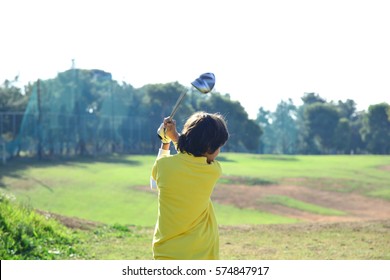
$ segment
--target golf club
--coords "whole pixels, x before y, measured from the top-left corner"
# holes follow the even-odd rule
[[[215,75],[212,73],[204,73],[191,83],[192,86],[197,89],[200,93],[205,94],[209,93],[213,88],[215,84]],[[170,122],[171,121],[183,99],[187,93],[191,91],[191,87],[189,90],[182,93],[179,97],[169,117]],[[162,139],[167,135],[165,135],[166,131],[165,128],[161,125],[157,131],[157,134],[161,140]]]
[[[213,88],[215,84],[215,75],[212,73],[205,73],[203,74],[199,77],[190,84],[194,87],[201,93],[206,94],[210,92]],[[183,99],[187,93],[188,92],[192,90],[190,88],[187,92],[183,92],[179,97],[169,117],[171,121],[176,112]]]

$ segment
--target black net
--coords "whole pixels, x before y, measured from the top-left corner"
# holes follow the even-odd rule
[[[29,102],[20,125],[19,132],[14,140],[6,143],[6,150],[9,155],[36,155],[40,156],[47,155],[92,155],[117,152],[126,153],[143,152],[154,149],[157,141],[150,141],[151,134],[144,131],[149,131],[150,122],[147,114],[142,114],[142,102],[131,86],[121,85],[114,81],[109,73],[99,70],[89,70],[71,69],[58,75],[54,80],[38,81],[34,84]]]

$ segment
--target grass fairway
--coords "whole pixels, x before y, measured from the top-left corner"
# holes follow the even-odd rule
[[[360,155],[347,155],[305,156],[267,155],[238,154],[222,154],[222,160],[225,176],[237,176],[253,178],[257,178],[264,181],[279,182],[289,178],[304,178],[313,183],[312,186],[321,186],[331,190],[335,190],[341,192],[348,192],[355,191],[363,193],[367,195],[383,198],[390,200],[390,156]]]
[[[150,170],[154,160],[155,156],[134,156],[130,157],[113,157],[95,161],[89,160],[61,162],[41,163],[34,162],[33,165],[19,162],[9,164],[1,172],[1,185],[17,196],[18,200],[29,204],[35,208],[72,217],[78,217],[89,220],[111,224],[121,224],[143,226],[153,226],[156,220],[157,210],[157,197],[155,192],[149,192],[149,182]],[[219,223],[224,225],[249,224],[290,223],[297,221],[294,219],[249,209],[241,209],[227,205],[216,204]]]
[[[390,221],[373,221],[371,222],[339,223],[316,223],[272,225],[254,225],[220,226],[220,258],[227,260],[254,260],[258,259],[269,260],[390,260],[390,247]],[[82,259],[113,260],[152,260],[151,239],[154,228],[113,226],[114,227],[100,226],[100,227],[74,232],[80,241],[77,248],[86,252]]]
[[[351,260],[366,259],[390,259],[390,221],[376,221],[374,222],[344,223],[319,223],[284,225],[271,225],[222,227],[221,231],[221,255],[222,259],[241,259],[310,260],[340,260],[347,259]]]
[[[390,156],[278,156],[222,153],[220,159],[224,172],[213,193],[213,199],[220,228],[222,259],[389,259],[390,235]],[[149,189],[149,175],[155,156],[114,156],[101,158],[62,161],[58,160],[39,162],[27,159],[12,161],[0,168],[0,187],[2,191],[15,195],[17,200],[40,210],[58,214],[59,220],[74,229],[74,235],[81,241],[77,246],[86,252],[83,257],[89,259],[151,259],[151,239],[157,213],[157,194]],[[94,226],[82,231],[68,223],[79,220]]]
[[[157,194],[148,189],[150,170],[155,158],[154,156],[114,156],[112,157],[64,161],[39,162],[26,160],[11,162],[0,169],[0,186],[16,195],[18,200],[29,204],[36,208],[72,217],[76,217],[109,224],[121,224],[143,226],[153,226],[156,220],[157,206]],[[353,193],[390,200],[390,173],[387,169],[390,165],[390,156],[279,156],[224,153],[220,158],[225,176],[220,180],[220,184],[230,184],[230,188],[226,188],[225,196],[238,196],[230,192],[238,190],[237,185],[244,185],[265,194],[267,184],[281,185],[286,180],[296,179],[295,184],[301,184],[310,189],[319,189],[339,193]],[[215,199],[218,219],[221,225],[256,224],[277,224],[298,222],[296,218],[261,209],[255,205],[233,203]],[[269,203],[278,204],[308,212],[316,212],[321,215],[341,215],[345,213],[340,209],[333,209],[324,205],[317,205],[312,201],[302,201],[298,198],[271,194],[268,198]],[[245,193],[235,199],[244,202],[246,198],[258,196]],[[217,186],[216,195],[221,187]]]
[[[280,196],[274,195],[272,196],[267,196],[265,199],[266,202],[269,202],[273,204],[278,204],[297,209],[317,214],[324,215],[342,215],[346,214],[344,212],[326,208],[318,206],[313,204],[307,203],[297,200],[291,198],[286,196]]]

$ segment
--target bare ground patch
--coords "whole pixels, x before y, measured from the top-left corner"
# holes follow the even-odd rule
[[[40,210],[34,210],[38,213],[44,216],[49,219],[50,218],[52,218],[58,221],[67,227],[70,228],[74,229],[89,230],[98,226],[100,226],[104,224],[100,223],[83,219],[75,217],[68,217],[46,211]]]
[[[242,209],[248,208],[271,213],[310,222],[351,222],[379,220],[385,220],[390,219],[390,202],[385,200],[365,196],[358,193],[348,193],[321,189],[321,187],[311,187],[305,186],[304,179],[287,179],[279,185],[256,185],[234,184],[218,184],[215,188],[212,197],[213,201],[222,204],[232,205]],[[327,208],[343,211],[347,215],[338,216],[320,215],[284,206],[265,202],[264,198],[271,195],[276,195],[287,196],[297,200]],[[137,186],[132,187],[140,191],[157,194],[156,190],[150,190],[150,187],[144,186]],[[334,182],[334,185],[342,185],[342,182]],[[318,184],[323,184],[319,181]]]
[[[216,187],[213,194],[213,200],[222,204],[230,204],[240,208],[250,208],[307,221],[327,222],[364,221],[375,220],[390,219],[390,202],[375,198],[368,197],[354,193],[343,193],[323,190],[296,185],[279,185],[257,186],[235,185],[225,185],[221,184]],[[341,216],[328,216],[315,214],[284,206],[264,202],[264,198],[271,195],[278,195],[287,196],[304,202],[313,204],[342,211],[348,214]]]
[[[386,165],[388,166],[381,166],[378,168],[385,171],[389,171],[390,173],[390,165]]]

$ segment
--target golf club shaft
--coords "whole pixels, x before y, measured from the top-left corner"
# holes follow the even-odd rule
[[[187,92],[183,92],[179,97],[169,117],[170,120],[172,120],[178,108],[186,94],[186,93],[190,91],[189,89]]]

